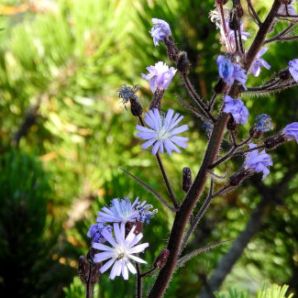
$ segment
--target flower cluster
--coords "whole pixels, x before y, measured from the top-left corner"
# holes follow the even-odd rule
[[[177,113],[176,113],[171,109],[163,116],[157,109],[153,109],[146,114],[144,119],[145,123],[148,127],[137,125],[137,136],[146,141],[142,146],[145,150],[152,145],[152,154],[163,153],[165,150],[169,155],[173,151],[180,152],[179,147],[186,148],[188,139],[177,135],[189,129],[187,125],[178,126],[178,125],[184,117]]]
[[[243,87],[245,89],[246,89],[245,85],[247,80],[247,76],[243,68],[238,64],[232,62],[228,57],[221,55],[219,55],[217,59],[218,71],[219,75],[228,86],[232,86],[235,81],[239,82]]]
[[[165,63],[160,61],[161,62],[157,62],[154,66],[150,66],[146,68],[148,72],[148,74],[142,74],[142,77],[148,81],[150,86],[150,88],[153,93],[157,90],[166,90],[174,77],[177,70],[173,67],[168,67]]]
[[[138,222],[145,223],[149,223],[151,218],[157,213],[157,210],[152,210],[152,205],[142,202],[137,198],[133,203],[127,198],[122,199],[116,198],[112,200],[110,207],[103,207],[101,211],[99,211],[96,224],[91,225],[87,234],[87,235],[91,240],[93,248],[101,252],[95,254],[93,260],[97,263],[108,260],[104,265],[100,267],[100,272],[103,273],[111,267],[110,278],[113,279],[117,276],[122,275],[124,279],[128,279],[129,275],[129,270],[132,274],[136,274],[136,270],[131,261],[135,262],[144,263],[146,262],[134,255],[144,251],[150,244],[146,243],[137,245],[144,236],[135,229]],[[126,230],[132,226],[129,232]]]
[[[247,153],[245,158],[244,167],[244,168],[253,172],[262,173],[263,173],[263,180],[270,172],[268,168],[273,165],[273,163],[271,157],[263,150],[260,152],[256,149]],[[257,147],[256,144],[251,143],[250,145],[249,143],[249,148],[252,149]]]
[[[244,104],[241,99],[235,99],[230,96],[226,95],[224,98],[224,106],[223,111],[226,113],[230,113],[233,117],[234,120],[236,124],[244,124],[247,122],[249,114],[248,110]]]

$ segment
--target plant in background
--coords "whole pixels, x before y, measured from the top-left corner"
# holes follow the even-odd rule
[[[142,284],[146,277],[155,271],[159,271],[148,295],[151,298],[163,297],[177,268],[188,259],[185,249],[192,234],[209,207],[212,199],[233,190],[254,174],[263,172],[263,178],[270,174],[269,167],[274,164],[268,152],[289,141],[297,140],[297,122],[291,123],[279,132],[268,137],[264,137],[263,133],[270,130],[267,117],[259,117],[258,123],[249,130],[246,138],[239,140],[237,127],[246,123],[249,113],[241,98],[244,94],[253,90],[257,93],[280,91],[297,85],[296,76],[296,60],[292,60],[287,69],[277,73],[267,82],[261,86],[251,87],[247,82],[249,73],[258,76],[262,67],[269,69],[270,65],[261,57],[269,47],[265,49],[264,45],[269,43],[267,37],[278,23],[285,20],[290,23],[286,33],[290,34],[297,17],[292,11],[291,1],[275,0],[272,5],[264,21],[261,21],[251,2],[247,1],[250,14],[258,26],[258,30],[249,48],[245,49],[243,41],[247,36],[243,31],[243,7],[240,0],[234,0],[231,9],[225,6],[228,1],[216,0],[215,12],[210,15],[217,15],[217,26],[220,30],[224,52],[217,59],[219,77],[209,101],[201,97],[189,78],[190,66],[186,52],[179,50],[174,40],[169,24],[165,20],[153,19],[153,27],[150,32],[155,46],[163,43],[167,49],[168,57],[175,67],[169,67],[161,61],[146,69],[150,72],[143,76],[149,83],[153,95],[149,110],[143,118],[143,108],[133,109],[139,102],[134,92],[130,99],[132,113],[139,122],[136,127],[140,138],[145,140],[143,148],[153,147],[152,152],[156,159],[168,191],[168,202],[156,195],[165,206],[173,212],[174,220],[167,246],[159,255],[148,271],[142,271],[139,265],[143,260],[132,255],[143,251],[147,243],[135,246],[142,238],[133,206],[129,201],[120,205],[118,200],[109,208],[104,207],[105,215],[113,222],[121,222],[121,226],[114,224],[112,232],[102,229],[102,237],[112,245],[108,246],[101,243],[92,246],[103,251],[98,255],[89,252],[89,268],[99,261],[108,261],[103,265],[99,265],[99,270],[102,274],[113,265],[110,277],[121,276],[128,279],[128,270],[137,275],[136,297],[143,297]],[[165,91],[176,73],[176,69],[196,110],[196,114],[206,123],[212,124],[211,132],[203,161],[195,178],[191,180],[191,175],[182,175],[186,181],[182,184],[189,186],[183,188],[186,193],[183,198],[178,199],[174,191],[159,153],[181,152],[177,146],[185,148],[187,139],[177,135],[187,130],[187,125],[177,126],[182,118],[171,109],[164,115],[162,101]],[[235,173],[229,174],[224,183],[218,186],[213,171],[222,164],[239,155],[245,157],[244,166]],[[197,212],[195,208],[202,195],[208,179],[210,183],[209,194]],[[220,157],[220,149],[226,133],[230,138],[229,150]],[[201,297],[213,297],[210,291],[217,280],[211,278],[210,288],[202,289]],[[284,31],[269,39],[272,41],[287,40]],[[86,279],[87,289],[87,298],[93,295]],[[190,258],[195,257],[201,250],[189,253]],[[132,269],[131,260],[135,260],[136,270]],[[150,188],[150,183],[144,183],[144,187]],[[124,92],[123,88],[119,93],[121,97]],[[234,38],[230,38],[232,32]]]

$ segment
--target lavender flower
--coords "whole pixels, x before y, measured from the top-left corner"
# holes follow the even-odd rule
[[[232,86],[235,81],[238,81],[246,90],[245,83],[246,85],[247,76],[244,70],[240,65],[234,63],[228,58],[222,55],[218,55],[217,62],[219,75],[224,81],[228,86]]]
[[[149,82],[151,91],[154,93],[157,89],[162,90],[166,90],[171,82],[177,70],[173,67],[168,67],[165,63],[160,61],[161,62],[157,62],[154,66],[150,66],[146,68],[148,70],[148,74],[142,74],[142,77],[148,81]]]
[[[123,223],[120,225],[114,222],[113,228],[114,236],[110,231],[106,230],[103,231],[103,236],[108,243],[112,246],[110,246],[100,243],[93,243],[92,246],[95,249],[102,251],[94,255],[94,262],[98,263],[106,261],[99,269],[102,274],[112,267],[109,278],[113,280],[117,276],[121,276],[127,281],[129,277],[129,270],[132,274],[136,274],[136,270],[131,261],[139,263],[146,263],[144,260],[135,255],[144,251],[149,245],[148,243],[138,244],[143,236],[142,232],[137,235],[134,233],[135,225],[131,230],[125,238],[125,224]]]
[[[176,115],[172,109],[169,109],[166,115],[161,115],[158,109],[153,109],[146,113],[144,120],[148,127],[144,127],[140,125],[137,125],[137,136],[146,141],[142,146],[145,150],[152,145],[152,154],[156,155],[158,151],[162,153],[166,150],[169,155],[173,152],[171,151],[180,152],[179,147],[186,148],[188,139],[177,135],[189,129],[187,125],[177,126],[183,118],[180,114],[176,113]]]
[[[260,152],[256,149],[247,153],[246,156],[244,164],[245,169],[251,170],[251,171],[259,173],[263,173],[263,180],[270,172],[268,168],[269,167],[273,165],[273,163],[271,157],[264,150]],[[256,145],[252,143],[248,145],[250,149],[252,149],[256,147]]]
[[[298,144],[298,122],[294,122],[289,124],[282,130],[283,135],[285,136],[287,140],[295,140]]]
[[[249,114],[248,110],[244,104],[241,100],[242,99],[235,99],[227,95],[224,98],[224,107],[223,111],[226,113],[231,113],[232,117],[233,115],[234,121],[238,124],[244,124],[247,122]]]
[[[268,49],[269,48],[262,48],[258,53],[254,62],[251,67],[249,71],[256,77],[258,77],[260,74],[262,66],[268,70],[271,68],[270,64],[262,58],[260,57],[265,54]]]
[[[169,24],[165,21],[160,19],[154,18],[152,18],[153,27],[152,28],[150,32],[151,36],[152,36],[153,40],[155,46],[158,46],[160,41],[164,41],[164,39],[170,36],[171,36],[171,30]]]
[[[298,82],[298,59],[294,59],[294,60],[289,61],[289,71],[291,75],[296,82]]]
[[[97,222],[102,224],[105,223],[121,223],[134,222],[139,221],[148,223],[152,217],[158,212],[155,210],[151,211],[153,205],[150,205],[145,202],[140,202],[137,197],[133,204],[128,198],[120,199],[117,198],[113,199],[110,208],[104,207],[98,214]]]

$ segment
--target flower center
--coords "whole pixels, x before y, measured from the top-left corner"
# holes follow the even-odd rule
[[[170,137],[170,133],[163,127],[158,131],[157,136],[157,140],[164,140],[169,138]]]
[[[116,248],[117,260],[123,259],[126,255],[126,252],[124,248],[122,247],[118,247]]]

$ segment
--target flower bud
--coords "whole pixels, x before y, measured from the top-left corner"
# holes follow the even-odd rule
[[[177,64],[177,68],[180,72],[184,74],[188,74],[190,67],[190,63],[186,52],[183,51],[178,54]]]
[[[186,167],[184,167],[183,170],[182,188],[185,192],[189,192],[188,191],[190,188],[192,184],[192,177],[190,168]]]
[[[169,256],[170,252],[168,249],[164,249],[157,258],[154,263],[154,267],[160,269],[162,269],[165,265]]]

